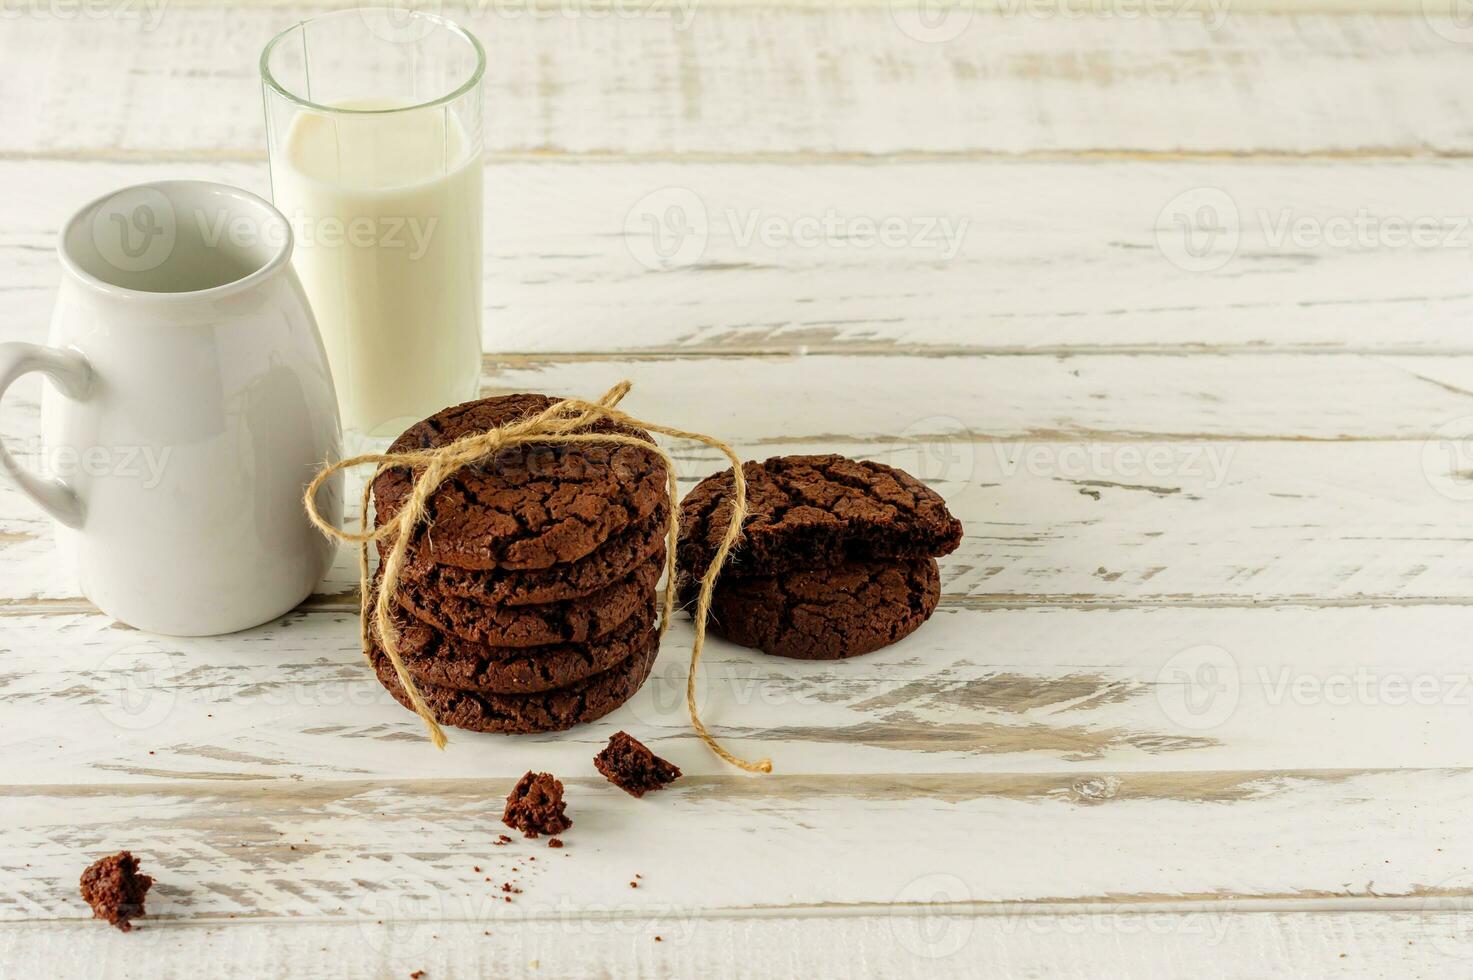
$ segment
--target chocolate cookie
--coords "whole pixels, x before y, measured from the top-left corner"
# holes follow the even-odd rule
[[[558,564],[542,570],[512,571],[503,569],[471,570],[435,563],[413,548],[401,573],[401,583],[412,583],[419,591],[459,597],[485,605],[514,606],[538,605],[581,598],[624,579],[644,564],[664,564],[669,508],[663,500],[650,517],[619,532],[591,554],[575,562]]]
[[[609,669],[568,687],[529,695],[509,695],[467,692],[427,685],[418,685],[420,692],[440,723],[473,731],[524,734],[559,731],[600,718],[621,706],[633,696],[648,677],[658,652],[659,633],[651,629],[646,645],[631,657]],[[410,707],[393,667],[385,655],[375,653],[373,660],[379,681],[401,705]]]
[[[543,569],[585,558],[616,533],[649,517],[667,496],[667,470],[657,454],[632,446],[612,444],[531,444],[508,449],[482,463],[462,470],[435,490],[428,503],[429,531],[422,524],[412,545],[428,560],[468,569]],[[390,446],[393,453],[444,446],[465,436],[532,416],[553,404],[555,399],[539,394],[518,394],[471,401],[442,411],[410,428]],[[377,475],[372,488],[379,523],[391,518],[411,493],[412,481],[408,468],[394,468]],[[602,421],[588,428],[592,432],[618,432],[652,442],[647,432]],[[380,553],[387,553],[387,543],[380,542]]]
[[[779,656],[810,660],[841,659],[871,652],[900,640],[920,626],[934,612],[940,597],[939,571],[934,558],[875,562],[855,560],[830,568],[789,572],[773,576],[720,579],[712,598],[710,628],[733,642]],[[681,584],[682,602],[693,602],[699,584],[686,577]]]
[[[652,607],[657,583],[664,569],[660,564],[649,563],[617,583],[578,599],[544,605],[511,607],[490,606],[455,596],[448,596],[401,582],[395,597],[397,604],[419,621],[466,640],[487,646],[523,648],[566,643],[583,643],[603,637],[640,609]]]
[[[452,689],[505,694],[537,693],[571,685],[618,664],[644,648],[656,619],[653,605],[647,603],[604,637],[582,644],[562,644],[517,648],[490,647],[450,636],[403,616],[398,617],[401,657],[416,682]],[[376,651],[382,652],[375,633]]]
[[[960,542],[963,527],[949,512],[942,498],[910,475],[881,463],[853,460],[836,455],[778,457],[744,464],[748,507],[742,535],[723,576],[768,576],[798,569],[828,567],[850,560],[937,557],[953,551]],[[680,568],[692,577],[703,575],[724,536],[731,512],[732,473],[729,468],[700,482],[681,502],[682,531],[678,555]]]

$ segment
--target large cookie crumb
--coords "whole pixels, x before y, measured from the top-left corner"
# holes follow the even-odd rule
[[[80,879],[81,895],[93,910],[95,918],[105,920],[123,932],[132,931],[131,919],[145,916],[144,904],[146,893],[154,882],[150,876],[138,873],[138,860],[126,850],[95,862],[86,869]]]
[[[595,767],[612,783],[635,797],[642,797],[646,792],[658,790],[683,775],[678,767],[652,753],[646,746],[622,730],[611,736],[608,744],[594,759]]]
[[[572,825],[572,821],[566,817],[562,783],[550,774],[529,772],[522,777],[508,796],[503,818],[504,824],[521,831],[527,838],[535,838],[542,834],[554,835],[564,832]]]

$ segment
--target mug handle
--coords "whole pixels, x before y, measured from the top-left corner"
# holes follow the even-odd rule
[[[25,374],[36,372],[44,373],[66,397],[78,400],[87,398],[94,372],[85,357],[76,350],[55,348],[20,342],[0,343],[0,399],[11,384]],[[37,476],[16,462],[4,445],[0,443],[0,471],[7,475],[21,492],[59,522],[70,528],[80,528],[84,519],[84,508],[73,488],[58,478]]]

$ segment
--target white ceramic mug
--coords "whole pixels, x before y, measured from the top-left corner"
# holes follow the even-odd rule
[[[290,267],[293,237],[286,219],[263,199],[235,188],[200,181],[165,181],[121,190],[84,206],[66,225],[58,245],[63,275],[48,346],[0,343],[0,395],[19,376],[38,371],[50,379],[42,404],[44,475],[28,471],[0,447],[0,470],[57,521],[58,546],[75,567],[83,594],[105,612],[139,629],[175,635],[209,635],[253,627],[293,608],[311,593],[330,565],[335,547],[308,522],[300,497],[318,467],[339,454],[339,426],[334,390],[321,340],[307,300]],[[341,482],[326,486],[318,503],[334,523],[341,517]]]

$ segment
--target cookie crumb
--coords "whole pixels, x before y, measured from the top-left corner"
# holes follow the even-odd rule
[[[152,877],[138,873],[138,860],[128,851],[124,850],[114,855],[100,859],[86,869],[80,879],[81,895],[93,910],[95,918],[106,920],[121,931],[128,932],[132,929],[131,919],[145,916],[144,904],[146,893],[154,882]]]
[[[661,942],[663,941],[661,936],[657,935],[653,938],[655,942]]]
[[[509,794],[502,819],[505,824],[521,831],[528,838],[535,838],[542,834],[559,834],[572,826],[572,821],[566,817],[562,783],[550,774],[527,771]]]
[[[409,974],[411,980],[420,980],[426,975],[424,970],[417,970]]]
[[[595,767],[611,782],[631,795],[638,798],[651,791],[658,790],[681,776],[682,772],[677,766],[655,755],[643,744],[624,731],[618,731],[610,738],[607,746],[594,757]]]
[[[551,848],[561,848],[565,846],[561,838],[553,837],[548,840],[548,846]]]

